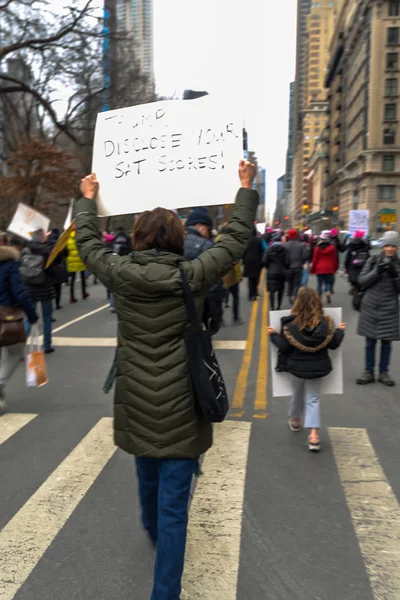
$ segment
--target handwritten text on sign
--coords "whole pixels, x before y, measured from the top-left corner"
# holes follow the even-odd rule
[[[26,205],[22,203],[19,203],[12,221],[7,230],[18,236],[27,240],[31,240],[31,235],[36,229],[41,228],[47,233],[48,230],[50,219]]]
[[[217,106],[208,97],[193,101],[166,101],[98,114],[94,147],[93,170],[97,174],[100,184],[99,210],[101,215],[120,214],[138,212],[158,206],[169,208],[231,203],[239,186],[237,166],[242,154],[242,130],[240,121],[226,117],[226,109]]]

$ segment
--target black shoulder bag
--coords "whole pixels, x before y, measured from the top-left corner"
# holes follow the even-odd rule
[[[207,422],[222,422],[225,418],[229,409],[229,405],[225,385],[213,347],[210,333],[199,325],[195,306],[191,290],[185,273],[181,269],[181,276],[185,301],[190,325],[185,329],[184,337],[187,353],[188,365],[197,408]]]

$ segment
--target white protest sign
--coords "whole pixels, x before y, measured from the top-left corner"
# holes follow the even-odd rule
[[[357,230],[363,231],[367,236],[369,232],[369,220],[370,210],[349,210],[349,230],[352,237]]]
[[[332,364],[333,370],[328,376],[322,379],[321,394],[343,394],[343,356],[341,347],[334,351],[329,351]],[[291,382],[291,378],[289,374],[284,372],[277,372],[276,368],[278,357],[278,348],[270,341],[271,353],[272,387],[273,397],[283,397],[292,396],[293,392]],[[281,328],[281,319],[290,315],[290,310],[270,311],[270,325],[280,334]],[[337,327],[342,321],[342,308],[324,308],[325,314],[331,316],[334,320]]]
[[[23,203],[19,203],[16,212],[8,229],[8,231],[18,236],[27,240],[31,240],[31,235],[36,229],[41,228],[43,229],[45,233],[48,231],[50,220],[49,218],[31,208]]]
[[[69,208],[64,225],[64,231],[66,231],[70,226],[72,222],[72,217],[74,200],[72,199],[71,199]]]
[[[236,193],[240,186],[238,175],[238,162],[243,156],[242,121],[232,115],[229,105],[222,106],[207,96],[196,100],[162,101],[98,114],[95,133],[93,159],[93,170],[97,175],[100,185],[98,207],[100,216],[134,213],[150,210],[158,206],[169,209],[197,206],[220,205],[234,202]]]

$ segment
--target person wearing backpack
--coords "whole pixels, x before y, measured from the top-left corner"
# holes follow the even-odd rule
[[[324,315],[321,296],[317,291],[311,288],[301,287],[289,317],[285,317],[281,320],[282,328],[281,333],[276,332],[272,327],[267,328],[272,342],[278,349],[283,356],[282,366],[276,369],[286,372],[291,375],[293,392],[289,413],[289,429],[293,432],[299,432],[301,428],[301,418],[304,411],[304,427],[311,430],[308,439],[308,447],[311,452],[318,452],[322,449],[319,435],[320,425],[320,394],[321,380],[332,372],[332,365],[328,350],[337,350],[343,341],[346,326],[343,322],[337,329],[331,316]]]
[[[186,260],[194,260],[207,250],[213,247],[214,244],[211,238],[212,226],[212,219],[206,208],[195,208],[190,212],[186,221],[186,236],[184,246],[184,256]],[[204,305],[203,318],[204,323],[210,332],[214,335],[219,331],[223,321],[223,308],[224,290],[221,278],[218,282],[211,287],[206,297]]]
[[[125,256],[129,255],[132,251],[132,244],[130,236],[126,232],[122,226],[117,228],[115,236],[112,243],[112,248],[114,253],[120,256]]]
[[[361,273],[370,255],[370,245],[364,238],[364,231],[357,230],[354,235],[354,239],[350,243],[347,250],[345,261],[345,273],[347,274],[350,285],[350,292],[353,296],[353,305],[356,310],[360,309],[362,292],[358,281]]]
[[[17,307],[23,310],[31,324],[37,323],[38,319],[35,309],[20,276],[18,267],[19,253],[15,247],[0,245],[0,307],[16,308]],[[9,379],[15,371],[24,356],[24,343],[18,343],[10,346],[4,346],[0,348],[0,414],[6,412],[7,408],[5,398],[5,391],[6,385]]]
[[[282,234],[279,232],[274,234],[270,240],[270,244],[268,249],[265,253],[263,259],[263,263],[267,271],[266,276],[267,291],[269,292],[271,310],[280,310],[283,298],[286,278],[290,264],[289,257],[284,244],[282,244]]]
[[[40,303],[42,308],[43,324],[44,349],[46,354],[54,352],[52,345],[52,327],[53,301],[55,297],[55,292],[54,281],[51,275],[51,268],[45,271],[45,267],[51,251],[51,247],[45,241],[45,233],[43,229],[38,229],[33,232],[30,241],[22,251],[20,257],[20,267],[19,269],[22,280],[27,288],[32,301],[35,306]],[[28,336],[30,333],[30,323],[28,323],[26,328]]]
[[[392,387],[396,384],[389,373],[392,342],[400,340],[400,324],[399,305],[400,283],[400,260],[397,253],[399,245],[399,234],[394,231],[387,231],[382,238],[383,250],[380,255],[369,258],[358,279],[358,283],[364,290],[357,333],[365,338],[365,371],[357,380],[357,385],[367,385],[375,382],[375,363],[376,347],[380,339],[381,347],[379,370],[379,382],[386,386]]]

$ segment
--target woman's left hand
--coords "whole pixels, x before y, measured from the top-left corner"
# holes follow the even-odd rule
[[[268,334],[270,335],[277,332],[276,331],[273,327],[272,327],[268,327]]]
[[[81,180],[80,189],[84,197],[93,200],[96,196],[99,186],[96,175],[94,172]]]

